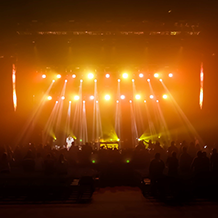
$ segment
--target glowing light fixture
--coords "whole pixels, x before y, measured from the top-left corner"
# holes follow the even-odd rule
[[[146,100],[144,100],[144,103],[146,103]]]
[[[122,96],[120,97],[123,101],[125,99],[125,95],[121,95]]]
[[[150,95],[150,99],[154,99],[154,96],[152,95]]]
[[[61,99],[64,100],[65,98],[65,96],[62,96]]]
[[[74,95],[74,100],[77,101],[81,98],[77,95],[75,97]]]
[[[44,74],[43,73],[42,78],[46,78],[46,75]]]
[[[14,111],[16,111],[17,107],[17,100],[16,85],[16,69],[14,64],[13,63],[12,77],[13,91],[13,101]]]
[[[108,101],[110,100],[110,95],[106,94],[108,95],[105,95],[105,100]]]
[[[55,81],[56,80],[51,81],[54,83]]]
[[[147,82],[150,82],[150,79],[147,79]]]
[[[81,78],[80,82],[82,83],[83,81]]]
[[[94,81],[96,84],[97,80],[97,79],[95,79]]]
[[[159,101],[160,100],[156,100],[157,104]]]
[[[158,78],[159,76],[158,72],[157,74],[156,72],[154,75],[155,78]]]
[[[58,73],[57,78],[61,78],[61,75],[59,74]]]
[[[52,96],[48,96],[47,99],[48,100],[52,100]]]
[[[56,104],[58,104],[58,101],[56,101]]]
[[[127,73],[123,73],[122,76],[125,80],[126,79],[128,78],[128,74]]]
[[[97,162],[94,160],[92,160],[92,163],[95,164]]]
[[[94,100],[94,96],[90,96],[90,100]]]
[[[106,74],[105,76],[106,78],[110,78],[110,74]]]
[[[162,82],[162,79],[159,79],[160,82]]]
[[[67,80],[65,80],[65,83],[67,83]]]
[[[92,73],[88,73],[88,79],[93,79],[94,78],[94,74]]]
[[[132,100],[128,101],[131,103],[132,103]]]
[[[120,82],[120,79],[118,79],[118,82]]]
[[[138,101],[141,97],[138,93],[135,97]]]
[[[168,97],[165,93],[162,97],[163,99],[167,99]]]
[[[144,76],[141,72],[139,75],[140,78],[143,78]]]
[[[74,74],[73,73],[72,78],[76,78],[76,75]]]
[[[117,103],[119,103],[119,100],[117,100]]]
[[[170,72],[168,76],[171,78],[173,77],[173,74],[171,73]]]
[[[71,104],[71,101],[69,101],[69,104]]]
[[[130,160],[126,160],[126,163],[130,163]]]

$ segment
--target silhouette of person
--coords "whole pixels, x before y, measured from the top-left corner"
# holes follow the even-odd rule
[[[182,149],[182,153],[180,157],[179,164],[179,166],[181,173],[188,173],[190,170],[190,168],[192,160],[191,156],[187,153],[187,147],[183,147]]]
[[[168,157],[166,163],[166,164],[168,167],[168,174],[169,176],[173,176],[173,177],[177,176],[178,172],[178,166],[179,166],[176,152],[173,152],[171,157]]]

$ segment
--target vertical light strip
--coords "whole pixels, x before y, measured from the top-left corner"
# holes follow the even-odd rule
[[[12,78],[13,92],[13,103],[14,111],[16,111],[17,107],[17,101],[16,86],[16,71],[14,63],[13,65],[12,74]]]
[[[201,66],[200,79],[200,90],[199,101],[200,109],[204,108],[203,107],[203,91],[204,79],[203,64],[202,62]]]

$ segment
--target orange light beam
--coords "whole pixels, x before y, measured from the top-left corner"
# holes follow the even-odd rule
[[[203,105],[203,92],[204,78],[203,63],[201,63],[200,79],[200,89],[199,102],[200,108],[202,111]]]
[[[17,107],[17,101],[16,86],[16,69],[14,64],[13,63],[12,72],[12,77],[13,91],[13,103],[14,111],[16,111]]]

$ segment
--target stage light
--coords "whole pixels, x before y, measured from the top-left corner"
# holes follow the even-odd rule
[[[110,100],[110,95],[106,94],[108,95],[105,95],[105,99],[106,101]]]
[[[119,103],[119,100],[117,100],[117,103]]]
[[[71,104],[71,101],[69,101],[69,104]]]
[[[146,100],[144,100],[144,103],[146,103]]]
[[[90,96],[90,100],[94,100],[94,96]]]
[[[118,79],[118,82],[120,82],[120,79]]]
[[[77,101],[81,98],[77,95],[75,97],[74,95],[74,100]]]
[[[88,73],[88,79],[93,79],[94,78],[94,74],[92,73]]]
[[[138,93],[135,97],[138,101],[141,97]]]
[[[155,78],[158,78],[159,76],[158,72],[157,74],[156,72],[154,75]]]
[[[65,96],[62,96],[61,99],[64,100],[65,98]]]
[[[42,78],[46,78],[46,75],[44,74],[43,73]]]
[[[161,97],[163,97],[163,99],[167,99],[169,97],[165,94]]]
[[[147,79],[147,82],[150,82],[150,79]]]
[[[128,78],[128,74],[127,73],[123,73],[122,76],[125,80],[126,79]]]
[[[141,72],[139,75],[140,78],[143,78],[144,76]]]
[[[58,73],[57,78],[61,78],[61,75],[59,74]]]
[[[154,99],[154,96],[152,95],[150,95],[150,99]]]
[[[110,78],[110,74],[106,74],[105,78],[106,76],[106,78]]]
[[[95,79],[94,81],[96,84],[97,80],[97,79]]]
[[[98,104],[98,101],[95,102]]]
[[[55,81],[56,80],[51,81],[54,83]]]
[[[132,103],[132,100],[128,101],[131,103]]]
[[[82,83],[83,81],[81,78],[80,82]]]
[[[126,160],[126,163],[130,163],[130,160]]]
[[[52,98],[53,97],[49,96],[48,95],[47,100],[52,100]]]
[[[58,104],[58,101],[56,101],[56,104]]]
[[[76,78],[76,75],[74,74],[73,73],[72,78]]]
[[[160,82],[162,82],[162,79],[159,79]]]
[[[156,100],[157,104],[159,101],[160,100]]]
[[[117,139],[118,142],[120,142],[120,139]]]
[[[171,73],[168,75],[171,79],[173,76],[173,74]]]
[[[85,104],[85,101],[82,102]]]
[[[67,83],[67,80],[65,80],[65,83]]]
[[[125,99],[125,95],[121,95],[122,96],[120,97],[123,101]]]
[[[134,79],[132,79],[132,82],[134,82]]]
[[[94,160],[92,160],[93,165],[95,163],[97,162]]]

